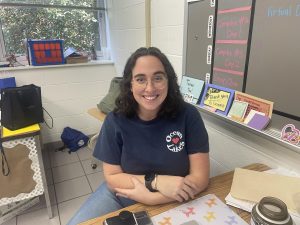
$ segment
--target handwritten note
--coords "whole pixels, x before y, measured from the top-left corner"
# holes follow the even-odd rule
[[[248,39],[251,17],[252,5],[252,1],[241,1],[238,3],[234,4],[230,1],[220,0],[217,14],[216,37],[214,55],[212,83],[233,89],[241,91],[243,90],[245,71],[245,66],[247,54]]]
[[[230,95],[230,93],[222,91],[217,89],[211,88],[209,88],[206,95],[204,102],[205,105],[210,106],[214,108],[218,109],[222,111],[225,111],[227,103],[229,99]]]
[[[231,102],[233,98],[234,92],[233,90],[229,89],[219,86],[211,84],[208,84],[205,90],[203,98],[201,102],[201,106],[208,106],[212,108],[215,108],[217,113],[221,113],[222,114],[227,115],[229,108]]]
[[[186,76],[183,76],[182,79],[180,87],[180,91],[182,94],[184,98],[184,100],[193,104],[196,104],[202,92],[204,86],[204,82],[205,81]]]

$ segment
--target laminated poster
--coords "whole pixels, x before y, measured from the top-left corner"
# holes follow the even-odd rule
[[[181,205],[177,207],[155,216],[151,218],[155,225],[249,225],[236,214],[226,205],[222,201],[212,194],[207,195],[202,197]]]

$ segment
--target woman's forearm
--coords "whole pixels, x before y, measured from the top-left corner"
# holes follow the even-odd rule
[[[113,190],[115,190],[115,188],[131,189],[134,188],[134,185],[131,179],[132,177],[136,177],[140,182],[144,184],[144,175],[136,175],[124,173],[116,173],[118,174],[109,175],[105,176],[108,186]]]

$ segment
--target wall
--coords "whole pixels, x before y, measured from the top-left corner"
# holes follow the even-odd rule
[[[45,143],[59,141],[61,133],[64,127],[69,126],[73,128],[78,129],[88,135],[97,133],[100,129],[101,123],[87,114],[88,109],[96,106],[102,98],[107,92],[109,87],[109,83],[112,77],[116,76],[116,72],[113,63],[108,64],[102,64],[74,66],[40,67],[39,68],[25,69],[4,70],[0,71],[0,77],[10,76],[14,76],[16,79],[17,86],[29,84],[33,83],[41,87],[42,93],[42,99],[44,108],[48,111],[53,118],[54,122],[54,128],[50,129],[43,125],[43,140]],[[44,115],[50,125],[50,122],[45,112]]]
[[[178,77],[179,82],[181,81],[182,71],[182,62],[183,40],[184,16],[184,0],[151,0],[151,34],[152,32],[151,41],[151,45],[160,48],[167,56],[171,62],[173,66]]]
[[[210,137],[211,153],[211,176],[216,175],[234,169],[235,167],[242,166],[252,163],[259,162],[267,164],[272,167],[281,166],[300,172],[300,166],[298,162],[300,161],[300,155],[290,150],[272,143],[262,138],[256,137],[252,137],[252,135],[247,133],[242,136],[243,131],[226,125],[221,121],[215,120],[202,113]],[[151,45],[159,48],[167,55],[174,67],[180,82],[182,73],[183,35],[184,23],[184,4],[185,0],[151,0]],[[113,54],[115,57],[115,63],[119,75],[122,70],[126,60],[130,53],[137,48],[144,45],[145,37],[142,33],[144,26],[141,22],[139,30],[141,35],[135,36],[136,29],[131,29],[136,26],[140,22],[145,20],[141,18],[144,14],[143,8],[144,6],[144,1],[123,1],[112,0],[111,3],[110,15],[112,30],[111,29]],[[117,18],[124,18],[124,14],[129,16],[124,23],[124,19]],[[131,18],[138,18],[142,21],[135,21]],[[130,16],[125,12],[131,12]],[[127,37],[131,37],[129,41]],[[251,140],[247,139],[251,136]]]
[[[246,132],[243,137],[243,130],[230,126],[223,122],[201,113],[204,119],[209,134],[211,150],[210,154],[211,162],[211,175],[213,176],[233,169],[236,167],[243,166],[252,163],[259,162],[267,164],[272,167],[281,166],[300,172],[300,154],[261,138]],[[152,41],[152,45],[158,47],[165,52],[173,64],[179,77],[181,76],[182,70],[183,37],[184,11],[184,4],[185,0],[151,0]]]
[[[146,41],[145,38],[145,0],[108,0],[107,3],[110,32],[112,56],[118,76],[122,76],[124,67],[127,59],[137,48],[145,46]]]

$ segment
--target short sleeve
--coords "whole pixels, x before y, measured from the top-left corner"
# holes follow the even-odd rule
[[[118,127],[116,121],[116,117],[113,113],[109,113],[106,118],[101,128],[100,132],[94,151],[93,156],[102,161],[111,164],[116,165],[120,165],[121,160],[121,156],[122,146],[121,139],[118,134]]]
[[[209,141],[208,134],[201,116],[199,112],[194,106],[190,105],[189,105],[187,110],[186,113],[186,147],[188,154],[191,154],[199,152],[205,153],[209,152]]]

